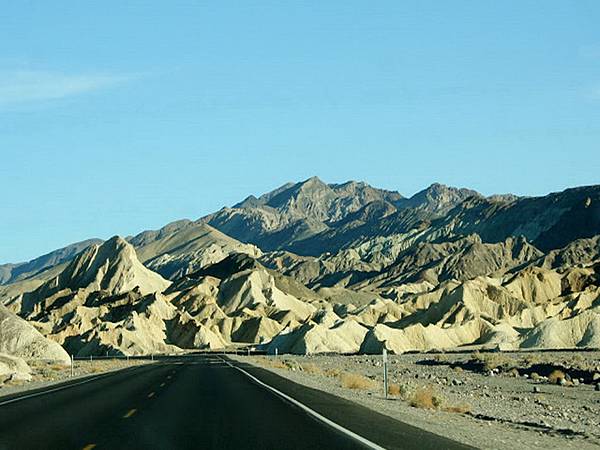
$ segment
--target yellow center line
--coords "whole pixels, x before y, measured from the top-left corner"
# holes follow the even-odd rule
[[[85,446],[82,450],[91,450],[95,448],[96,446],[96,444],[89,444]]]
[[[132,409],[126,413],[123,417],[124,419],[129,418],[134,415],[137,411],[137,409]]]
[[[148,398],[152,398],[155,394],[155,392],[152,392],[148,394]]]

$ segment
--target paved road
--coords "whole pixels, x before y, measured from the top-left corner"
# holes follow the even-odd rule
[[[198,356],[179,360],[175,358],[99,377],[87,382],[76,381],[59,386],[58,390],[36,396],[37,391],[0,398],[0,449],[122,449],[357,449],[365,446],[343,433],[325,424],[254,381],[217,356]],[[454,442],[406,425],[342,399],[292,383],[265,370],[245,367],[253,376],[289,395],[333,421],[386,448],[466,448]]]

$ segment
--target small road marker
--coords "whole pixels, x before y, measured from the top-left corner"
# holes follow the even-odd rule
[[[137,409],[132,409],[126,413],[123,417],[125,419],[129,418],[134,415],[137,411]]]
[[[85,446],[84,446],[82,450],[91,450],[95,448],[96,446],[96,444],[89,444]]]
[[[148,398],[152,398],[155,394],[155,392],[152,392],[148,394]]]
[[[160,387],[164,387],[165,385],[164,381],[163,383],[160,384]]]

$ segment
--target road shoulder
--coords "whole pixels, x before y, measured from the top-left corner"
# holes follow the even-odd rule
[[[468,449],[472,447],[397,420],[389,416],[379,413],[359,404],[344,398],[298,383],[264,368],[249,364],[242,358],[232,356],[229,360],[265,383],[291,397],[338,424],[386,448],[419,449]]]

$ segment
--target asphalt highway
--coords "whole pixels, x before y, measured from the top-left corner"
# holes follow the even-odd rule
[[[27,449],[258,449],[349,449],[369,448],[372,443],[385,448],[415,449],[457,449],[468,448],[455,442],[407,425],[343,399],[296,384],[265,370],[243,365],[245,373],[233,367],[227,359],[216,355],[168,359],[86,379],[80,379],[43,389],[0,398],[0,450]],[[337,427],[314,416],[319,415],[335,423]],[[282,392],[303,406],[281,397]],[[359,440],[343,430],[349,430],[364,440]],[[257,380],[279,391],[275,393]],[[316,414],[306,411],[305,406]]]

